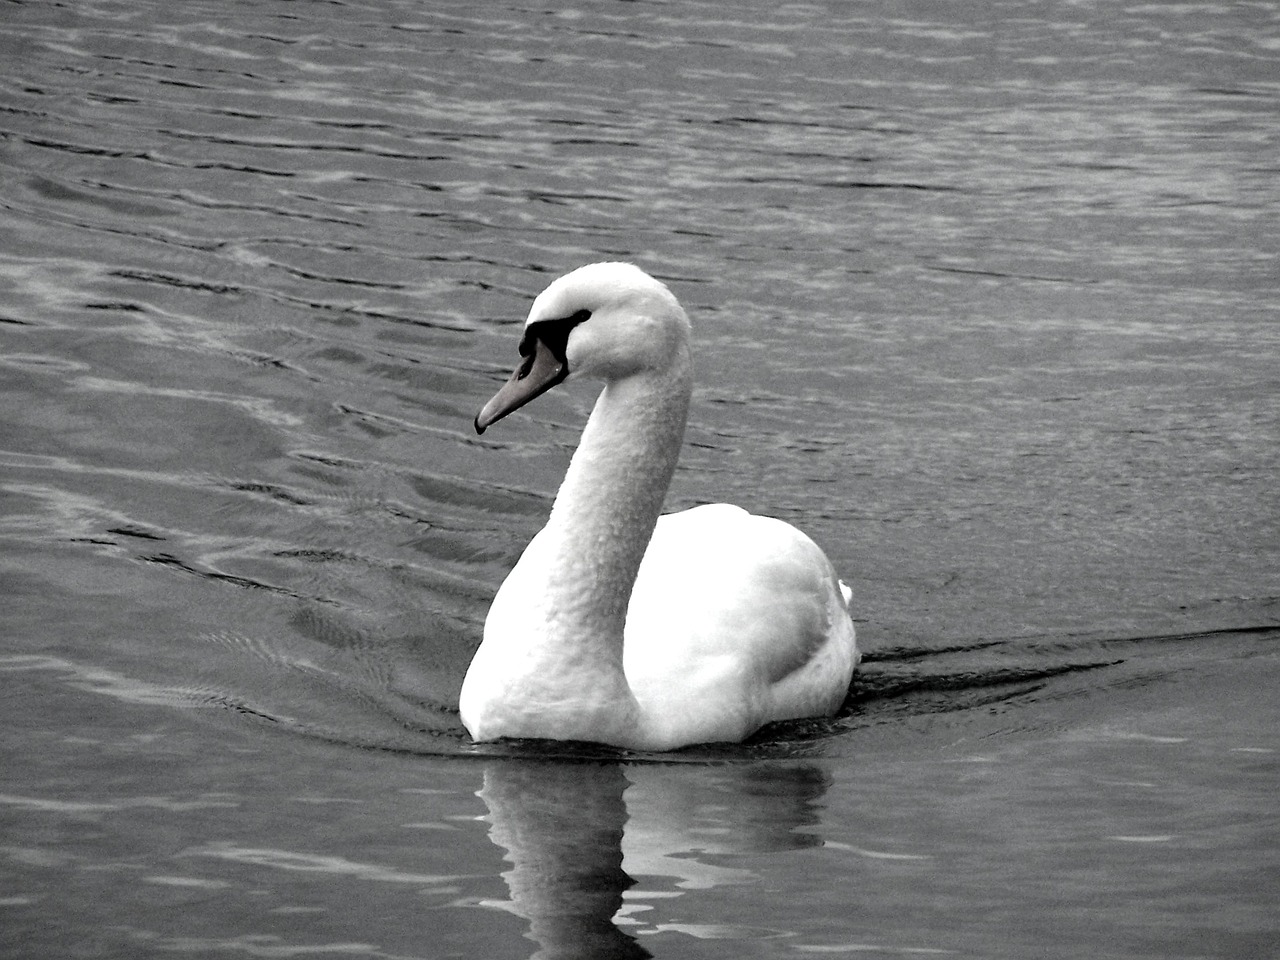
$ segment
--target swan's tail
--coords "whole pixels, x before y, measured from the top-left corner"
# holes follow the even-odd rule
[[[853,594],[851,588],[841,580],[838,580],[839,587],[841,592],[846,609],[848,609],[851,603]]]

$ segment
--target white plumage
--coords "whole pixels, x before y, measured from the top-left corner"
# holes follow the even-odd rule
[[[605,386],[590,416],[545,527],[534,538],[496,595],[459,697],[462,720],[475,740],[528,737],[601,742],[634,749],[663,750],[701,742],[740,741],[770,721],[832,714],[840,707],[859,659],[846,589],[817,545],[790,524],[718,503],[659,517],[681,447],[691,391],[690,326],[684,311],[666,287],[629,263],[599,263],[580,268],[553,282],[533,303],[521,343],[522,364],[475,420],[480,431],[570,375],[603,379]]]

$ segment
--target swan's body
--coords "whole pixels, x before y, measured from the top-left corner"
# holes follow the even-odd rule
[[[680,451],[691,391],[688,318],[667,288],[632,265],[611,263],[582,267],[552,283],[535,301],[525,326],[522,366],[476,418],[479,431],[573,373],[605,380],[545,527],[535,536],[495,597],[460,695],[461,718],[475,740],[527,737],[601,742],[635,749],[664,750],[699,742],[740,741],[770,721],[832,714],[844,700],[858,657],[846,592],[821,549],[787,523],[719,503],[659,517]]]

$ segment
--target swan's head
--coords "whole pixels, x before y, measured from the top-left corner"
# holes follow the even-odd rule
[[[660,372],[668,369],[687,353],[690,321],[667,287],[630,263],[607,262],[583,266],[553,281],[533,302],[519,346],[522,361],[503,388],[485,405],[474,422],[479,432],[572,375],[614,381],[648,371]]]

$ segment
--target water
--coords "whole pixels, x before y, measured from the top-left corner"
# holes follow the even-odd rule
[[[0,579],[3,591],[0,939],[5,956],[682,956],[1264,957],[1279,941],[1277,508],[1280,19],[1270,4],[594,4],[571,9],[440,3],[119,3],[7,3],[0,72]],[[853,589],[866,662],[842,715],[660,760],[585,748],[470,744],[456,721],[456,694],[492,593],[542,519],[594,396],[570,383],[477,439],[469,421],[510,366],[528,301],[552,275],[605,256],[633,259],[671,284],[695,320],[699,383],[671,508],[723,499],[794,521],[820,541]]]

